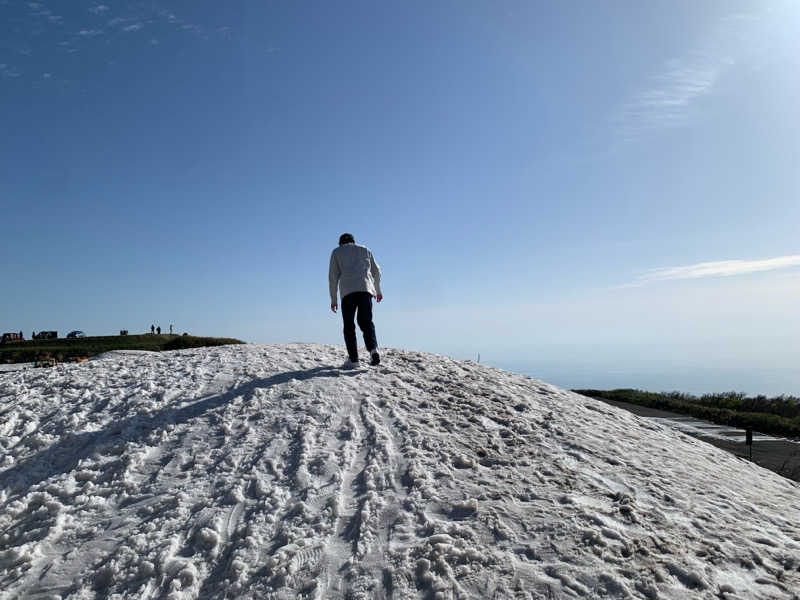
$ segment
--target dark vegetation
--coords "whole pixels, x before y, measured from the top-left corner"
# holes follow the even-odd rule
[[[781,396],[770,398],[762,395],[750,396],[736,392],[719,393],[696,396],[679,392],[657,393],[631,389],[601,390],[572,390],[582,395],[604,400],[618,401],[687,415],[715,423],[743,429],[750,428],[758,432],[787,437],[800,438],[800,398],[792,396]]]
[[[81,356],[89,357],[113,350],[137,350],[160,351],[244,343],[237,339],[164,334],[160,335],[144,334],[140,335],[84,337],[72,339],[63,338],[47,340],[34,340],[0,344],[0,363],[32,362],[41,355],[51,356],[61,361],[70,357]]]

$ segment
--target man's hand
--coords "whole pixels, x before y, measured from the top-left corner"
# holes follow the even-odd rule
[[[377,302],[381,302],[383,298],[383,295],[380,293],[378,293],[376,297]]]
[[[338,305],[335,303],[333,303],[332,302],[331,307],[332,312],[336,313],[338,308]]]

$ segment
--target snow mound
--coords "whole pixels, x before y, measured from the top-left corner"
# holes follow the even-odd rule
[[[533,379],[478,364],[414,352],[386,349],[379,369],[341,370],[343,348],[311,344],[223,346],[147,355],[128,355],[50,369],[0,374],[0,598],[265,598],[398,599],[503,598],[790,599],[800,587],[800,496],[794,483],[675,431]]]

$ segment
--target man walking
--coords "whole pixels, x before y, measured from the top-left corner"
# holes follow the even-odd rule
[[[337,286],[341,295],[341,303],[344,326],[343,332],[349,358],[349,366],[359,366],[358,350],[354,319],[357,312],[357,322],[363,334],[365,345],[371,356],[370,365],[377,366],[380,362],[375,329],[372,318],[372,301],[373,295],[380,303],[383,298],[380,287],[380,269],[368,247],[356,244],[352,234],[345,233],[340,236],[339,245],[331,254],[329,272],[329,286],[331,302],[331,310],[335,313],[338,307],[337,298]]]

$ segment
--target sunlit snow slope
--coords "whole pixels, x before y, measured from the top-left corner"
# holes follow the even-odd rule
[[[338,368],[345,356],[342,347],[296,344],[234,346],[156,354],[116,355],[90,363],[0,374],[0,598],[366,598],[690,598],[789,599],[800,589],[800,491],[792,482],[667,428],[532,379],[470,362],[399,350],[383,350],[384,365],[350,372]]]

